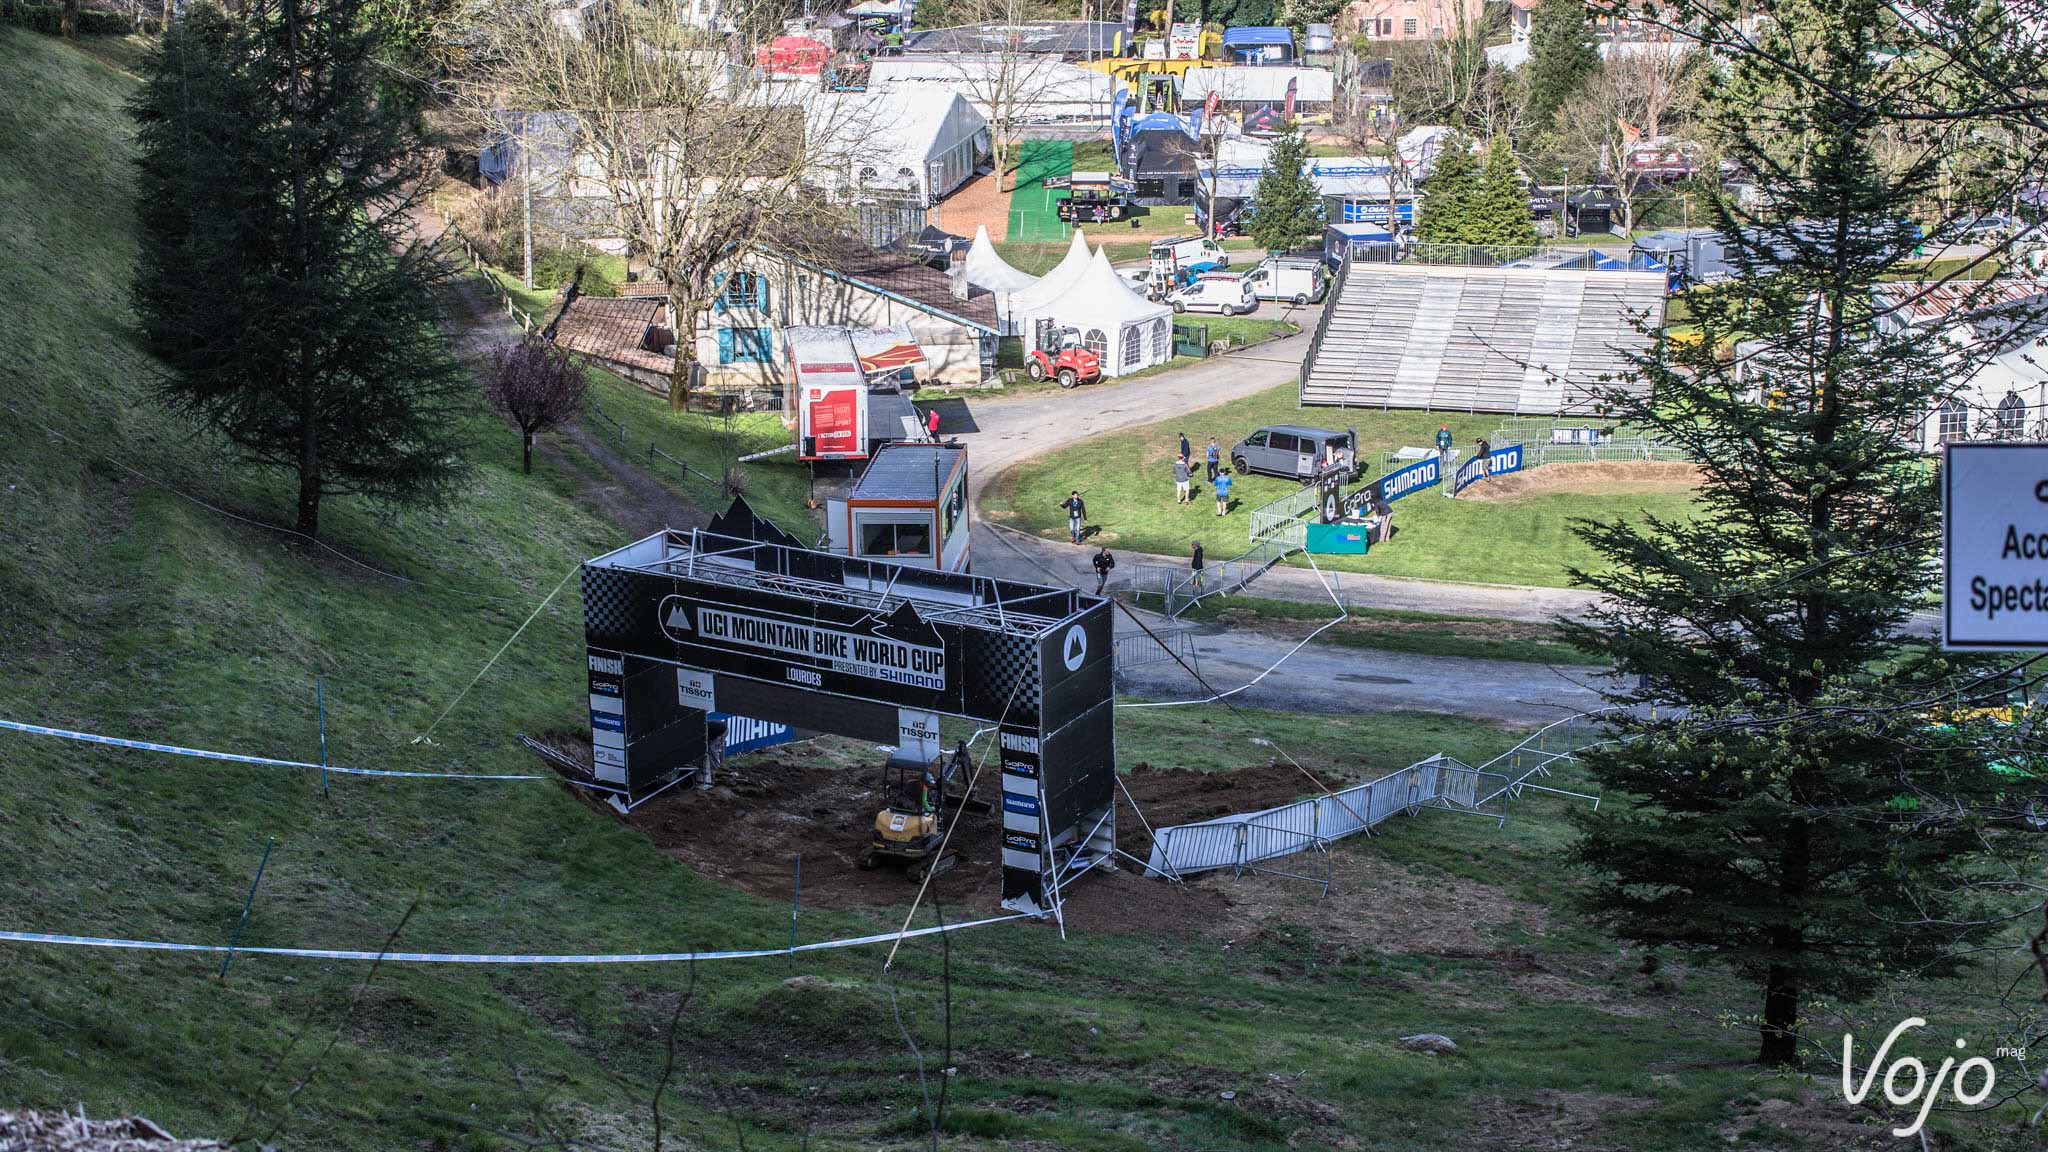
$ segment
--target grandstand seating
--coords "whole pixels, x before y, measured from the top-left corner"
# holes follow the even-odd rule
[[[1639,316],[1654,330],[1663,321],[1665,278],[1659,273],[1368,263],[1349,263],[1301,375],[1302,404],[1528,414],[1559,414],[1589,410],[1602,376],[1624,372],[1628,354],[1647,351],[1650,338],[1634,326]]]

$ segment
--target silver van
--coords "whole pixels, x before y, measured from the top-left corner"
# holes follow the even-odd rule
[[[1298,425],[1273,425],[1260,428],[1231,448],[1229,455],[1234,470],[1240,473],[1253,472],[1307,481],[1334,468],[1342,468],[1347,482],[1359,479],[1356,429],[1340,431]]]

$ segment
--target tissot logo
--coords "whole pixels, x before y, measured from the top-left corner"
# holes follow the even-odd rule
[[[1087,652],[1087,636],[1084,627],[1077,624],[1070,627],[1063,640],[1063,662],[1068,671],[1076,671],[1081,667]]]

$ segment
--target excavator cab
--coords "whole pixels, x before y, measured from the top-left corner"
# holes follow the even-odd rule
[[[967,756],[965,741],[960,743],[950,757],[942,756],[926,762],[895,752],[883,767],[885,805],[876,813],[871,840],[858,861],[863,869],[875,869],[884,859],[904,862],[908,877],[915,882],[951,869],[957,861],[957,855],[947,844],[946,835],[957,808],[988,811],[987,804],[974,805],[958,795],[949,795],[949,789],[965,789]]]

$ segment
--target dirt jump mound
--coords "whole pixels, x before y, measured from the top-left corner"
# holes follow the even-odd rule
[[[1458,498],[1483,502],[1500,502],[1551,494],[1621,495],[1648,492],[1680,492],[1699,486],[1700,472],[1696,465],[1682,462],[1629,461],[1553,464],[1490,478],[1466,489]]]

